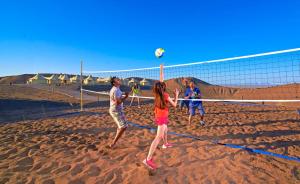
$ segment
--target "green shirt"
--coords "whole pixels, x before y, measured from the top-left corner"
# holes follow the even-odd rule
[[[132,89],[134,94],[138,94],[139,93],[139,89],[138,88],[134,88],[134,86]]]

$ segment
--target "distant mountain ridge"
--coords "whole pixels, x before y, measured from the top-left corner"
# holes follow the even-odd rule
[[[200,88],[202,94],[202,98],[215,99],[254,99],[258,100],[275,99],[300,99],[300,84],[298,83],[281,85],[269,87],[243,88],[233,87],[229,87],[211,84],[194,77],[184,77],[179,78],[169,79],[165,81],[169,93],[173,95],[173,92],[175,88],[179,89],[181,92],[180,97],[183,97],[185,90],[185,84],[184,80],[190,81],[194,81],[195,85]],[[8,84],[11,82],[14,84],[25,84],[29,78],[33,77],[35,74],[23,74],[23,75],[0,77],[0,84]],[[156,80],[149,79],[145,79],[149,82],[146,86],[142,86],[142,96],[153,96],[152,91],[152,87]],[[128,81],[133,79],[137,82],[141,81],[145,78],[134,77],[123,78],[124,82],[121,88],[126,91],[131,89],[128,86]],[[100,91],[98,90],[104,89],[109,90],[111,86],[109,82],[105,84],[102,84],[102,86],[90,86],[91,90]],[[46,76],[50,76],[53,74],[41,74]]]

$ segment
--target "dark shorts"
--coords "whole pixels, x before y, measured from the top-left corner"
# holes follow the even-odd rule
[[[183,108],[185,105],[188,109],[189,107],[189,100],[181,100],[180,103],[180,108]]]
[[[196,105],[190,104],[189,107],[189,111],[190,115],[194,116],[195,114],[196,108],[198,108],[200,114],[202,117],[205,113],[202,103]]]

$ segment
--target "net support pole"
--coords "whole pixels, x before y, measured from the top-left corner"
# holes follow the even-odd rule
[[[83,92],[82,87],[83,79],[82,75],[83,69],[83,62],[81,59],[81,67],[80,82],[80,110],[82,113],[83,109]]]
[[[160,64],[160,82],[163,82],[164,80],[163,68],[163,64]]]

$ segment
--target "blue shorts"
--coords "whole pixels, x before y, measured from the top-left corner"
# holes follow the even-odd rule
[[[190,115],[194,116],[195,114],[196,108],[198,108],[200,114],[202,117],[205,113],[202,103],[201,103],[197,105],[191,104],[189,104],[189,111]]]
[[[188,109],[189,107],[189,100],[181,100],[180,103],[180,108],[183,108],[185,105]]]

